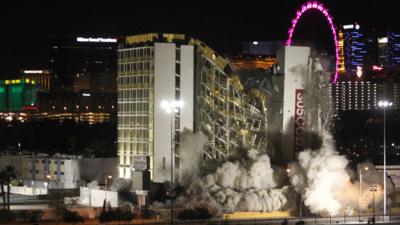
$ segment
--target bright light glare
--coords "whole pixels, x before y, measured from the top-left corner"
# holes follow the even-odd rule
[[[162,101],[161,103],[161,107],[165,109],[168,108],[169,105],[167,101]]]
[[[356,74],[359,79],[361,77],[363,72],[362,71],[362,67],[358,66],[357,65],[357,70]]]
[[[378,102],[378,106],[381,107],[385,108],[386,107],[392,106],[393,104],[393,103],[386,100],[382,100]]]
[[[161,107],[168,113],[174,112],[177,113],[182,106],[183,108],[183,101],[172,101],[170,102],[166,101],[162,101],[161,103]]]

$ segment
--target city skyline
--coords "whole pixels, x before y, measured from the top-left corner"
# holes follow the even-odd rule
[[[0,19],[5,34],[1,38],[5,54],[2,54],[0,76],[2,78],[18,76],[21,68],[48,67],[49,41],[51,35],[86,35],[106,37],[155,32],[183,33],[189,36],[201,39],[222,54],[235,54],[240,50],[240,41],[249,41],[254,40],[265,41],[286,40],[290,22],[296,11],[295,10],[306,1],[300,1],[295,4],[281,4],[277,2],[269,2],[267,6],[259,7],[262,3],[258,2],[247,5],[231,2],[220,2],[212,4],[206,4],[198,2],[189,5],[173,3],[123,3],[117,4],[85,2],[60,5],[27,3],[12,5],[0,15]],[[390,29],[398,30],[399,26],[395,19],[395,2],[371,0],[362,3],[354,2],[338,1],[332,2],[320,1],[330,9],[330,13],[334,18],[335,25],[357,22],[363,27],[376,30],[379,35]],[[316,45],[320,45],[318,41],[323,42],[331,37],[326,32],[326,25],[319,15],[310,15],[302,19],[307,21],[296,28],[295,37],[301,40],[315,41]],[[321,33],[316,31],[322,29]]]

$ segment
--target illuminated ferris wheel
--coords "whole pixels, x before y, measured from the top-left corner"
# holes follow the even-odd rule
[[[304,13],[310,10],[311,10],[322,13],[328,22],[329,23],[333,38],[335,47],[335,73],[333,79],[333,84],[334,82],[335,84],[338,79],[339,73],[339,49],[335,25],[334,26],[333,19],[327,9],[323,4],[316,2],[308,2],[300,7],[300,9],[296,12],[296,16],[292,19],[292,25],[289,30],[289,36],[286,42],[286,46],[290,46],[292,42],[293,34],[297,24]]]

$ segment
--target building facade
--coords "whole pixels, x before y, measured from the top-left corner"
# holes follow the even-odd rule
[[[179,156],[179,135],[184,127],[193,130],[194,72],[194,52],[193,46],[186,43],[184,35],[162,34],[149,34],[125,37],[124,42],[118,51],[118,141],[119,177],[131,179],[135,167],[134,162],[137,157],[146,157],[150,158],[148,167],[154,182],[163,182],[170,179],[171,163],[175,166],[175,176],[178,180]],[[161,108],[161,101],[178,101],[183,101],[185,106],[176,113],[170,115]],[[171,147],[175,153],[171,161]]]
[[[331,84],[329,88],[333,105],[333,109],[337,111],[356,110],[373,110],[377,108],[378,100],[378,95],[377,97],[378,90],[378,86],[375,82],[367,81],[340,81],[335,84]]]

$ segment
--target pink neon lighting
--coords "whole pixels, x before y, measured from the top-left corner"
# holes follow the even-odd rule
[[[300,9],[296,12],[296,17],[292,19],[292,25],[289,29],[289,36],[286,42],[286,46],[290,46],[292,41],[294,30],[299,20],[304,13],[308,10],[314,9],[317,10],[323,14],[329,23],[332,33],[334,39],[335,49],[336,60],[335,71],[333,82],[334,84],[338,80],[339,72],[338,74],[339,62],[339,52],[337,36],[335,26],[333,22],[333,19],[328,12],[328,9],[322,4],[320,4],[316,2],[309,2],[303,5],[302,5]]]
[[[383,70],[383,67],[377,66],[378,65],[373,65],[372,68],[372,70],[376,71],[380,71]]]

